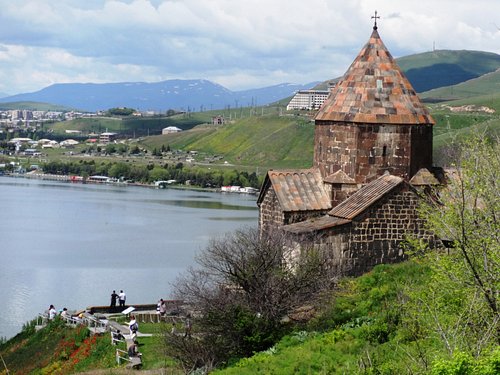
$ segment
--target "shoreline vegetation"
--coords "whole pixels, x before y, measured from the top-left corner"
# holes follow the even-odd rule
[[[221,193],[235,193],[253,195],[258,195],[258,190],[256,189],[245,191],[237,188],[241,188],[238,186],[223,186],[219,188],[203,187],[191,185],[184,185],[173,182],[164,184],[146,183],[122,181],[105,176],[100,177],[106,177],[106,179],[92,179],[74,178],[78,176],[41,173],[30,173],[6,173],[0,176],[18,178],[38,179],[41,180],[85,184],[109,185],[120,186],[131,186],[155,189],[163,189],[186,190],[210,192]]]

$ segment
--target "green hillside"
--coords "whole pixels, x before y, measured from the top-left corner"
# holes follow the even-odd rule
[[[488,105],[500,112],[500,70],[486,74],[480,77],[476,78],[451,86],[443,87],[424,92],[420,94],[420,97],[425,100],[430,100],[428,99],[443,101],[462,100],[453,105],[475,104]]]
[[[60,105],[56,105],[48,103],[32,102],[11,102],[7,103],[0,103],[0,110],[17,110],[15,109],[24,110],[29,110],[52,111],[57,111],[55,112],[64,111],[70,111],[75,109],[65,107]]]
[[[242,165],[250,165],[269,168],[297,168],[310,167],[312,163],[314,136],[314,124],[307,118],[296,116],[282,116],[268,115],[270,116],[250,117],[236,121],[232,124],[217,127],[205,126],[195,128],[188,132],[151,137],[142,143],[149,148],[159,148],[163,145],[169,145],[172,149],[194,150],[215,155],[223,155],[225,159],[233,164]]]
[[[421,53],[398,58],[396,60],[416,91],[420,93],[441,87],[450,86],[493,72],[500,68],[500,55],[493,53],[486,52],[461,50],[457,51],[453,50],[436,50],[436,51]],[[315,89],[327,90],[328,82],[337,80],[338,78],[326,81],[316,86]]]
[[[405,73],[417,92],[422,92],[439,87],[452,85],[472,79],[494,71],[500,68],[500,55],[492,53],[476,51],[466,51],[438,50],[436,51],[428,52],[404,57],[397,59],[398,64]]]
[[[134,137],[147,136],[151,134],[160,134],[163,128],[171,126],[175,126],[183,130],[188,130],[200,124],[209,122],[211,118],[211,114],[207,112],[201,113],[193,113],[188,115],[184,114],[169,117],[163,116],[141,117],[128,116],[126,117],[102,117],[82,118],[45,125],[46,129],[51,129],[57,133],[64,133],[65,130],[80,130],[83,134],[96,133],[100,133],[106,131],[119,133],[126,137]]]

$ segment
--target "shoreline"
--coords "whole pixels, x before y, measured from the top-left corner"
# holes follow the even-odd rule
[[[154,184],[148,184],[136,182],[105,181],[89,180],[84,180],[80,178],[74,178],[80,176],[64,175],[59,175],[40,173],[33,173],[29,172],[24,174],[14,173],[7,173],[0,175],[5,177],[34,179],[50,181],[54,181],[71,183],[99,185],[120,186],[126,187],[127,186],[135,186],[144,188],[161,189],[187,190],[219,193],[240,194],[258,196],[259,192],[253,193],[238,191],[225,191],[221,188],[205,188],[197,186],[174,184],[163,185],[160,187]]]

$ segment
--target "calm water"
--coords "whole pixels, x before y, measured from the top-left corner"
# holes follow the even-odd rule
[[[205,247],[209,239],[242,227],[257,225],[257,211],[255,197],[249,196],[167,189],[159,190],[128,186],[124,187],[62,183],[16,178],[0,177],[0,337],[11,337],[19,331],[24,323],[54,304],[57,308],[81,309],[91,305],[108,305],[111,291],[122,289],[127,293],[127,304],[152,303],[163,297],[170,297],[172,281],[193,262],[195,254]]]

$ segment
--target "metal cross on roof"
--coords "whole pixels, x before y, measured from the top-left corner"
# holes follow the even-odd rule
[[[375,9],[375,15],[370,17],[372,18],[370,19],[374,19],[374,25],[373,29],[376,30],[377,30],[377,19],[380,19],[380,16],[377,16],[377,12]]]

